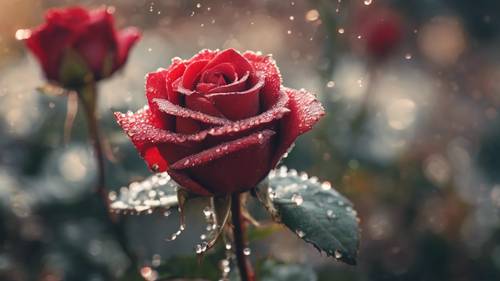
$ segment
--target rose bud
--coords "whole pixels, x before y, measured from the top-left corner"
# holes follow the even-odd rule
[[[115,30],[114,21],[111,8],[103,8],[90,11],[80,7],[49,9],[45,15],[46,22],[34,29],[22,32],[29,34],[24,39],[27,46],[39,61],[47,79],[67,88],[77,88],[84,84],[97,81],[107,77],[123,66],[127,59],[130,49],[140,37],[139,31],[132,27],[119,31]]]
[[[174,59],[168,69],[160,69],[147,75],[146,88],[147,106],[135,113],[115,113],[118,122],[152,170],[157,172],[166,171],[179,185],[192,192],[203,196],[220,195],[246,191],[256,186],[280,160],[289,149],[297,137],[310,129],[324,114],[324,110],[314,95],[306,91],[287,88],[281,85],[280,73],[272,58],[248,51],[242,54],[232,49],[221,51],[204,50],[188,60]]]

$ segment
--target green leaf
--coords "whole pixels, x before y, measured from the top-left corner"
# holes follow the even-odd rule
[[[291,280],[298,281],[314,281],[318,280],[317,275],[311,267],[303,265],[297,264],[287,264],[279,263],[273,260],[265,260],[259,267],[259,280],[264,281],[287,281]]]
[[[346,198],[333,189],[328,182],[320,183],[316,177],[309,177],[304,173],[298,173],[294,170],[288,170],[285,166],[270,173],[267,180],[258,187],[258,196],[276,221],[282,223],[297,234],[303,240],[314,245],[318,250],[323,251],[339,260],[352,265],[356,264],[357,253],[359,245],[359,233],[357,213],[353,208],[353,204]]]
[[[170,177],[166,172],[156,174],[148,178],[141,182],[133,182],[127,187],[120,188],[119,192],[113,191],[109,193],[110,205],[112,211],[120,214],[150,214],[157,211],[167,212],[171,208],[178,205],[179,202],[177,192],[178,186]]]

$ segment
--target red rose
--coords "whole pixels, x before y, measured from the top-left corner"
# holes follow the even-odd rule
[[[251,52],[241,54],[231,48],[223,51],[215,51],[205,50],[188,60],[174,59],[171,67],[147,74],[146,95],[149,105],[135,113],[114,113],[117,119],[151,169],[155,171],[166,171],[183,187],[200,195],[211,196],[246,191],[256,186],[278,162],[299,135],[309,130],[324,114],[323,108],[313,95],[304,90],[289,89],[282,86],[279,71],[270,56],[264,56]]]
[[[402,40],[403,32],[403,22],[397,11],[391,9],[383,6],[379,7],[372,6],[369,8],[363,7],[356,17],[354,17],[355,21],[354,26],[356,38],[352,38],[354,42],[361,42],[364,50],[367,54],[375,58],[384,58],[398,47]]]
[[[45,76],[50,80],[70,88],[91,80],[96,81],[109,76],[125,63],[130,49],[140,36],[139,31],[135,28],[127,28],[119,32],[115,30],[113,17],[110,9],[105,8],[89,11],[80,7],[47,10],[45,17],[46,22],[31,31],[31,35],[25,41],[27,46],[37,58],[42,66]]]

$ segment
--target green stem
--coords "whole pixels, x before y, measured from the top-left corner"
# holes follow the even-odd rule
[[[127,242],[125,225],[123,220],[117,220],[110,211],[109,199],[105,185],[105,159],[101,143],[101,139],[98,126],[97,113],[97,103],[98,93],[95,83],[89,83],[77,91],[80,100],[86,116],[88,126],[89,138],[93,146],[95,156],[97,165],[97,178],[95,190],[96,194],[98,194],[106,213],[105,218],[106,218],[116,240],[129,259],[132,265],[136,266],[137,258],[133,252],[129,247]]]
[[[231,202],[231,215],[232,219],[235,251],[237,262],[238,268],[240,273],[241,281],[255,281],[255,276],[250,262],[245,254],[245,248],[247,247],[247,243],[245,235],[245,231],[244,218],[242,214],[241,194],[233,194]]]

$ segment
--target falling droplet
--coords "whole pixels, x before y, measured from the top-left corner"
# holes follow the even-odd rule
[[[201,8],[202,4],[201,6],[201,3],[197,3],[196,6],[196,8],[199,8],[197,9]]]
[[[327,84],[328,89],[329,88],[333,88],[335,86],[335,82],[333,81],[328,81]]]
[[[288,35],[292,34],[292,31],[291,30],[287,30],[287,34],[290,34]]]
[[[345,32],[344,28],[339,28],[338,31],[339,34],[344,34]]]
[[[161,262],[161,256],[158,254],[154,254],[152,258],[152,263],[153,267],[157,267],[160,266]]]
[[[225,245],[225,249],[227,250],[231,250],[232,246],[230,243],[226,243]]]
[[[294,16],[290,16],[289,18],[291,22],[292,21],[294,20]]]
[[[320,15],[319,14],[318,10],[314,9],[311,9],[313,10],[309,10],[306,14],[305,17],[307,21],[312,22],[318,20]]]
[[[409,60],[412,59],[412,54],[408,53],[405,55],[405,59]]]

